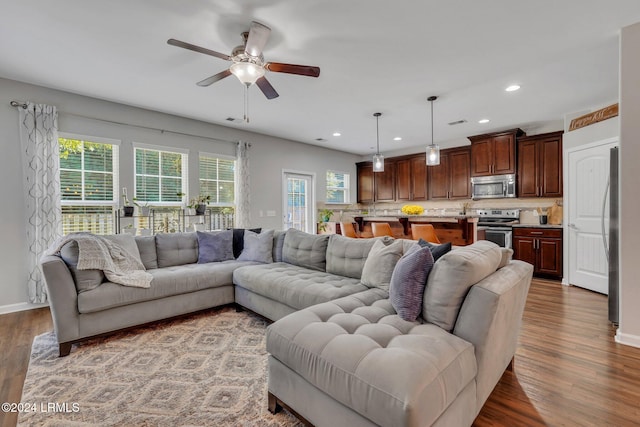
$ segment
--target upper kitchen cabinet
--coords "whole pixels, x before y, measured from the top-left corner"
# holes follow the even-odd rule
[[[373,167],[372,162],[361,162],[356,164],[357,168],[357,203],[371,203],[375,201],[394,201],[396,192],[395,184],[396,182],[396,162],[385,158],[385,168],[384,172],[373,172]]]
[[[372,162],[362,162],[356,164],[357,168],[357,203],[372,203],[374,200],[374,186],[373,167]]]
[[[455,199],[467,199],[471,197],[470,176],[471,151],[469,147],[460,147],[449,149],[441,150],[440,155],[440,164],[436,166],[428,166],[428,176],[429,200]]]
[[[396,201],[418,201],[427,200],[427,177],[426,154],[422,154],[396,159]]]
[[[516,174],[516,139],[524,135],[524,131],[518,128],[502,132],[473,136],[468,138],[471,142],[471,177],[496,175],[511,174]]]
[[[518,142],[518,170],[517,174],[518,192],[518,197],[562,197],[563,184],[562,175],[562,131],[549,133],[520,138]]]

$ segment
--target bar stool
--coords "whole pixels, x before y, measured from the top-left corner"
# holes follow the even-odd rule
[[[412,239],[417,240],[422,239],[429,242],[434,243],[440,244],[441,243],[437,236],[433,225],[429,224],[411,224]]]
[[[353,238],[359,238],[361,237],[356,231],[354,226],[352,222],[340,222],[341,234],[346,237]]]
[[[387,223],[383,223],[373,222],[371,223],[373,235],[375,237],[379,237],[388,236],[393,237],[393,236],[390,225]]]

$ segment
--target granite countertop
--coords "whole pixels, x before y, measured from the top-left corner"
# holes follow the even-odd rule
[[[424,221],[426,220],[443,222],[444,221],[455,221],[463,219],[470,219],[477,218],[476,216],[472,216],[456,214],[446,214],[442,215],[355,215],[355,217],[360,217],[365,220],[372,221],[387,221],[392,220],[407,219],[411,222],[412,221]]]
[[[518,224],[513,224],[514,229],[515,228],[525,228],[523,227],[530,228],[541,228],[558,229],[562,229],[563,227],[560,223],[559,225],[553,224],[546,224],[532,223],[528,224],[524,223],[520,223]]]

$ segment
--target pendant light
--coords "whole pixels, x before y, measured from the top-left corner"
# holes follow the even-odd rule
[[[431,96],[427,99],[431,104],[431,144],[427,146],[426,153],[426,164],[429,166],[435,166],[440,164],[440,149],[438,145],[434,144],[433,129],[434,131],[433,110],[433,103],[437,98],[437,96]]]
[[[378,123],[379,121],[379,117],[383,114],[378,112],[373,114],[376,119],[376,134],[377,146],[376,153],[373,157],[373,172],[384,172],[384,156],[380,154],[379,145],[379,127]]]

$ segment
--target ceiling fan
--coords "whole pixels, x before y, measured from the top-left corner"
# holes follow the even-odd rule
[[[280,96],[264,76],[266,71],[285,73],[314,77],[318,77],[320,73],[319,67],[272,62],[265,62],[262,52],[271,32],[270,28],[256,21],[252,21],[248,32],[242,32],[243,44],[234,48],[229,56],[225,54],[171,38],[167,42],[168,44],[234,62],[229,68],[205,79],[197,83],[198,86],[206,87],[233,74],[244,84],[248,87],[255,83],[269,100]]]

